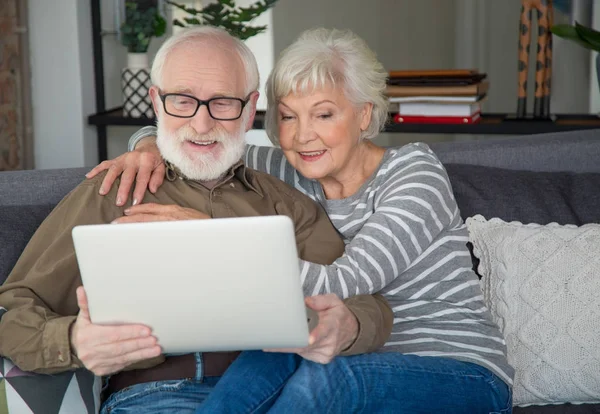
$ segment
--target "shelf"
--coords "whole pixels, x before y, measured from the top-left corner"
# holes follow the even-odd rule
[[[478,124],[400,124],[390,123],[385,127],[385,132],[394,133],[423,133],[436,134],[440,133],[451,134],[495,134],[520,135],[600,128],[600,117],[596,115],[580,115],[576,114],[562,115],[554,115],[552,119],[535,119],[531,118],[521,119],[515,119],[506,114],[484,114]],[[89,125],[104,126],[140,126],[155,125],[155,120],[151,118],[139,118],[123,117],[121,108],[116,108],[89,116],[88,121]],[[254,123],[254,129],[264,129],[264,111],[258,111]]]
[[[478,124],[398,124],[390,122],[386,126],[384,132],[393,133],[459,134],[502,135],[525,135],[590,129],[600,129],[600,117],[592,114],[583,114],[553,115],[551,119],[535,119],[531,118],[517,119],[508,114],[484,114]],[[98,150],[100,162],[107,159],[107,137],[106,126],[142,126],[155,125],[155,118],[134,118],[122,116],[122,108],[119,107],[88,116],[88,124],[98,127]],[[258,111],[254,121],[253,129],[264,129],[264,111]]]

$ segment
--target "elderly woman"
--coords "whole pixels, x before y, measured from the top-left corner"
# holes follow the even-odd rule
[[[248,146],[245,159],[249,166],[277,176],[321,204],[346,242],[345,254],[329,266],[301,262],[305,295],[334,293],[343,298],[359,294],[380,292],[386,297],[395,314],[392,336],[381,350],[375,353],[346,357],[294,350],[305,358],[289,353],[245,352],[231,366],[200,410],[204,412],[301,412],[309,410],[316,412],[511,412],[512,367],[507,363],[505,342],[486,309],[466,244],[468,237],[445,170],[436,156],[425,144],[412,144],[399,148],[384,149],[372,143],[387,119],[387,101],[384,95],[386,72],[366,44],[352,33],[319,29],[308,31],[283,52],[267,82],[267,134],[280,148]],[[141,201],[148,182],[152,192],[161,184],[164,169],[153,141],[146,139],[142,148],[96,167],[90,175],[111,167],[104,184],[106,190],[123,170],[120,192],[123,204],[137,173],[134,201]],[[133,147],[139,139],[156,131],[145,129],[131,139]]]

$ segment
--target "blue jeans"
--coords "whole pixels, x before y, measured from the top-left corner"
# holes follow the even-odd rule
[[[100,414],[124,414],[145,413],[160,414],[183,413],[194,413],[197,408],[213,390],[220,377],[203,377],[203,362],[201,353],[195,353],[196,360],[195,377],[187,379],[160,381],[142,383],[127,387],[110,395],[101,406]]]
[[[197,413],[329,413],[431,413],[435,412],[454,413],[512,413],[512,390],[499,378],[490,371],[476,364],[438,357],[423,357],[393,353],[378,353],[336,358],[331,363],[324,365],[304,360],[295,355],[254,351],[242,353],[226,372],[210,395],[199,408]]]
[[[220,377],[207,377],[202,380],[190,379],[175,380],[140,383],[124,389],[109,396],[102,406],[100,414],[129,414],[144,413],[161,414],[184,413],[194,413],[197,408],[205,399],[213,389]]]

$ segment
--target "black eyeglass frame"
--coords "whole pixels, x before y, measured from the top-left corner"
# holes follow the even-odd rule
[[[209,114],[213,119],[223,121],[231,121],[239,119],[242,115],[245,107],[250,99],[250,94],[245,100],[240,98],[223,96],[221,97],[214,97],[210,99],[206,100],[201,100],[193,96],[186,94],[176,93],[172,93],[160,94],[159,92],[159,96],[163,104],[163,108],[168,115],[173,116],[179,118],[191,118],[195,116],[200,108],[205,105]],[[222,99],[235,100],[241,103],[240,113],[237,117],[231,118],[221,118],[213,116],[209,104],[212,101],[219,100]],[[180,115],[176,115],[168,112],[166,102],[166,98],[170,96],[182,96],[197,101],[197,107],[193,113],[193,114],[184,116]]]

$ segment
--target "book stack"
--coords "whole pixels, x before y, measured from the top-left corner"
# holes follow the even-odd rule
[[[490,84],[485,80],[486,74],[480,73],[475,70],[431,70],[427,71],[391,71],[386,90],[394,114],[393,121],[397,123],[429,123],[452,124],[472,124],[480,121],[481,113],[481,103],[485,98]]]

